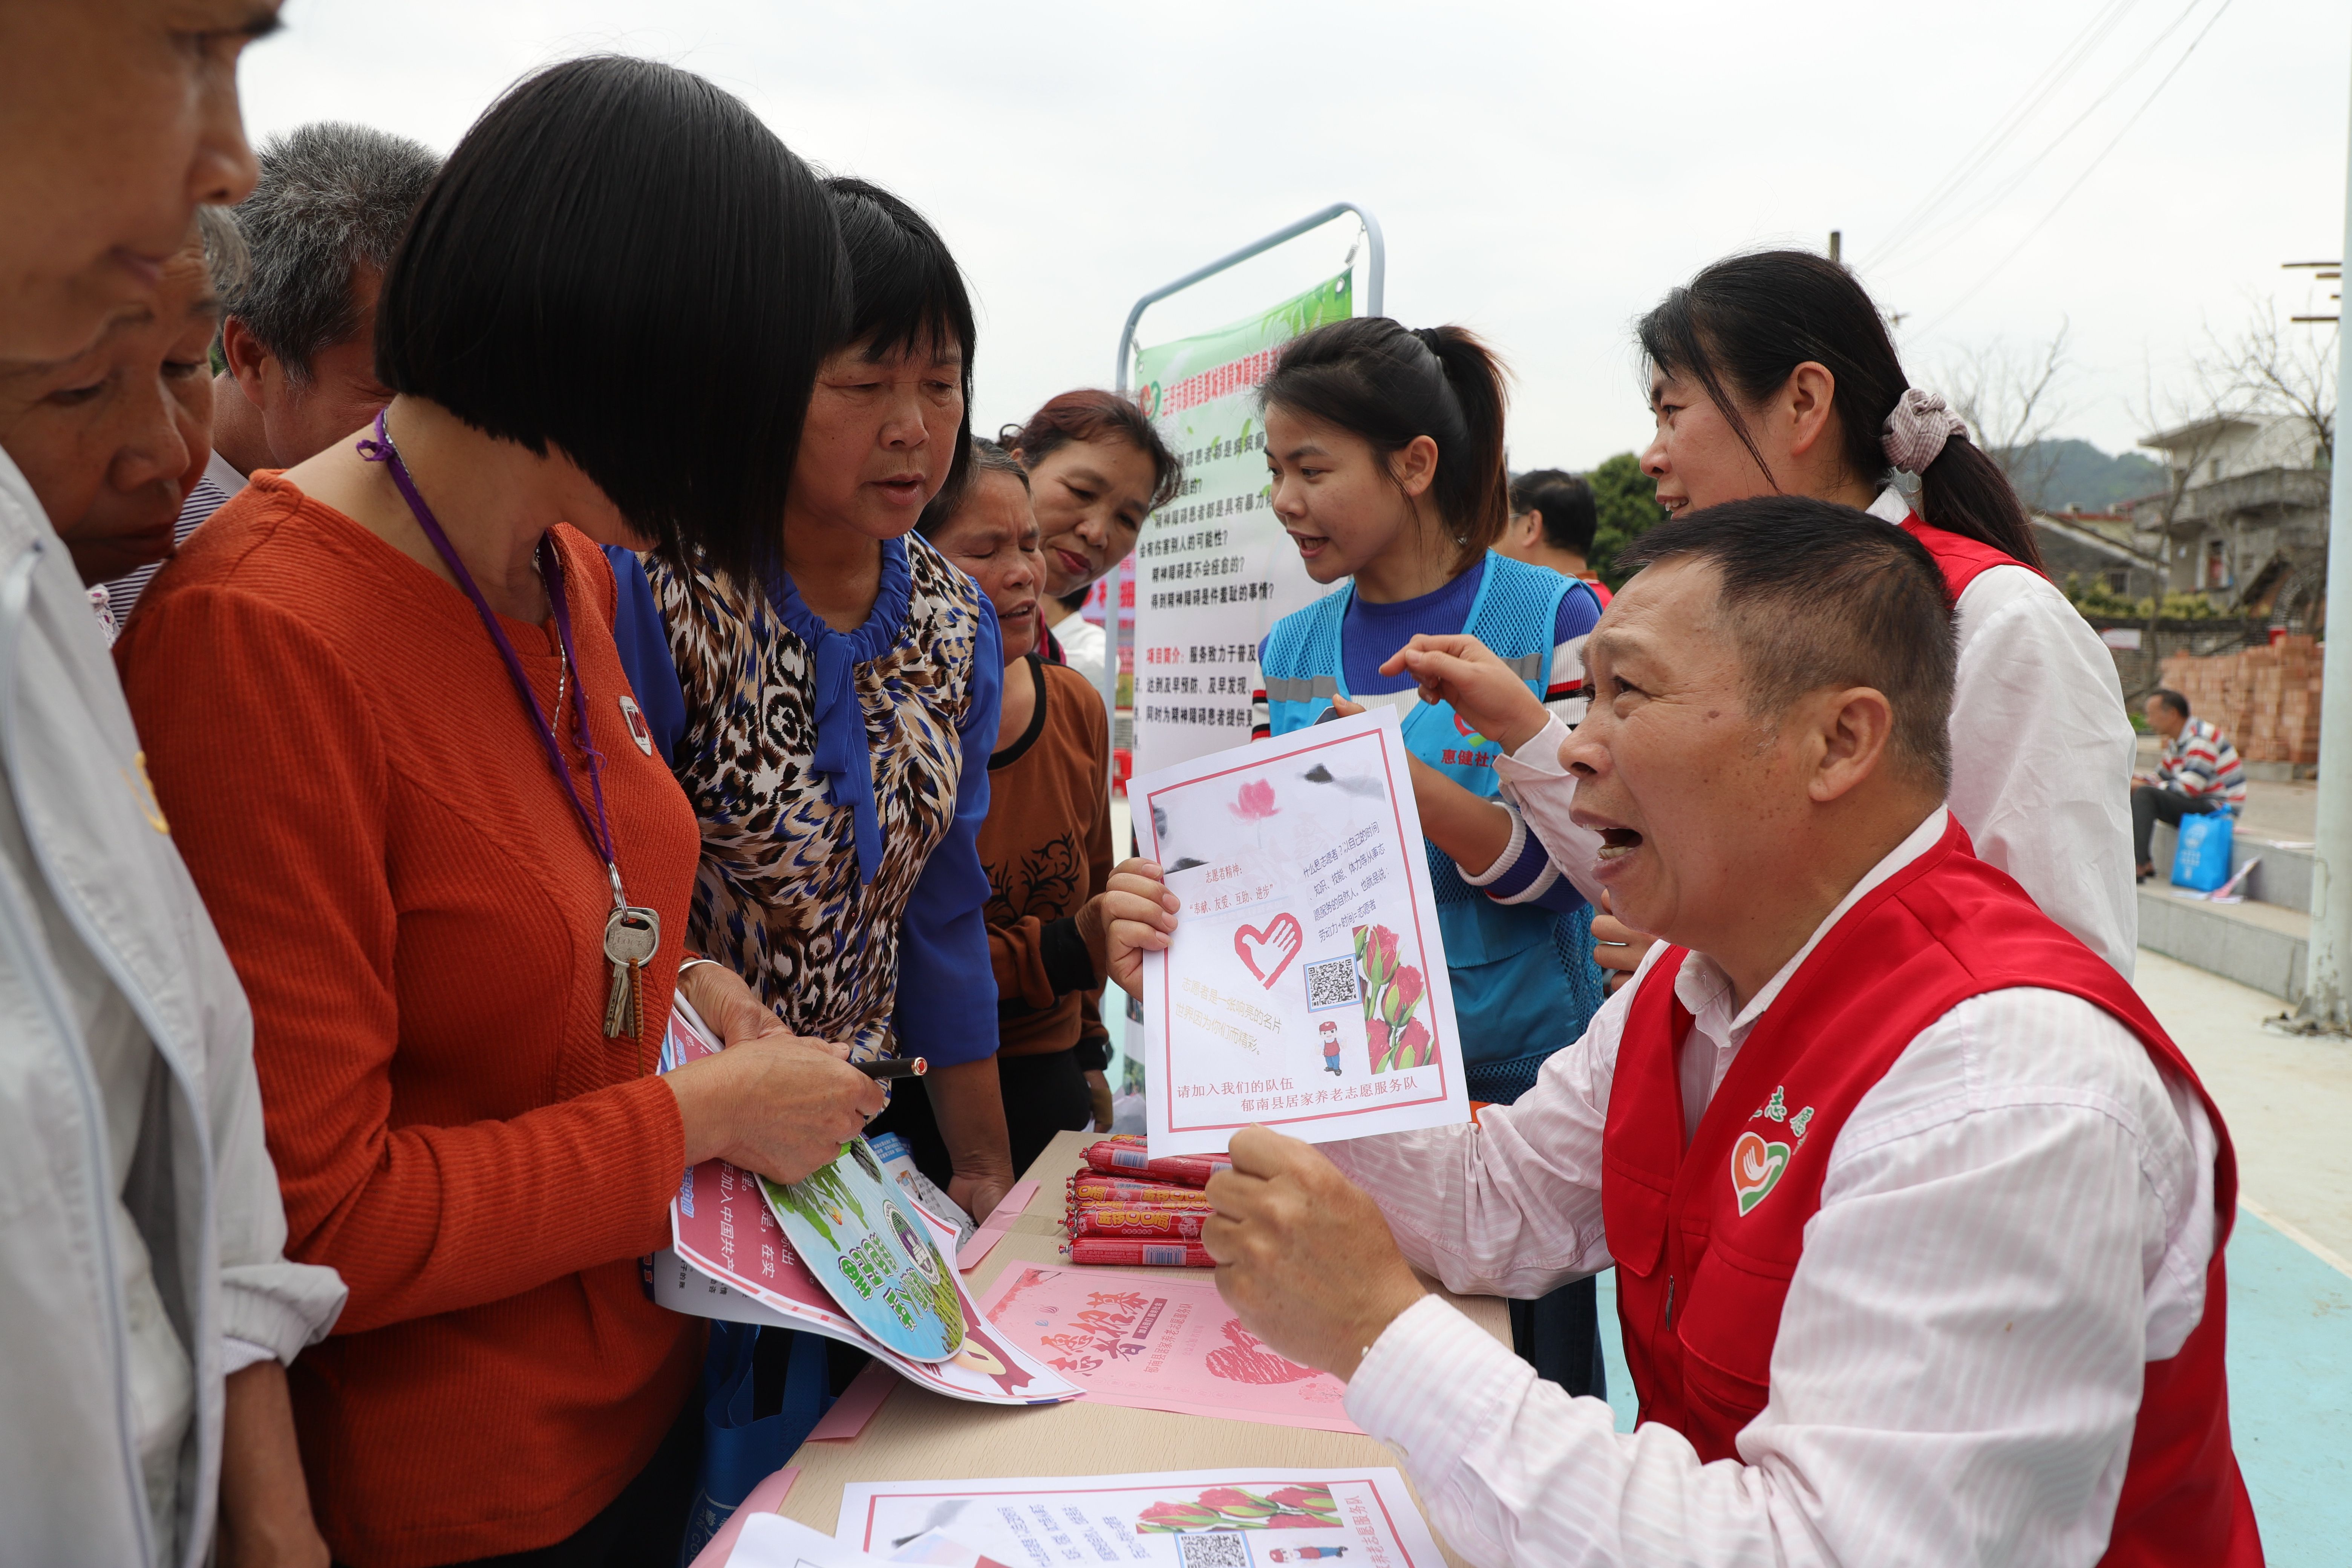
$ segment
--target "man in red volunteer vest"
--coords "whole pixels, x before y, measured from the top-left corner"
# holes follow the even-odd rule
[[[1597,875],[1629,924],[1663,938],[1636,975],[1521,1100],[1469,1125],[1313,1148],[1257,1128],[1236,1134],[1204,1236],[1226,1298],[1271,1349],[1348,1379],[1350,1417],[1402,1451],[1450,1542],[1477,1563],[2254,1564],[2262,1549],[2228,1434],[2222,1251],[2236,1194],[2227,1131],[2191,1070],[2124,980],[1973,853],[1944,805],[1955,644],[1943,577],[1917,540],[1847,507],[1769,496],[1724,504],[1662,525],[1585,648],[1591,711],[1563,746],[1579,821],[1603,837]],[[1417,1281],[1408,1257],[1456,1290],[1528,1298],[1612,1264],[1642,1425],[1621,1436],[1606,1405],[1555,1388]]]

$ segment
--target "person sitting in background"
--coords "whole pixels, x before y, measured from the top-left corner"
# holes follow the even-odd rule
[[[87,587],[16,461],[0,450],[0,1559],[50,1568],[239,1568],[257,1562],[325,1564],[329,1554],[310,1515],[284,1365],[335,1321],[344,1291],[331,1269],[291,1264],[252,1057],[252,1013],[146,779],[140,741],[91,615]],[[235,204],[255,181],[234,85],[243,47],[275,26],[273,0],[13,0],[0,11],[0,361],[67,362],[89,353],[119,314],[182,326],[166,289],[203,284],[182,257],[199,206]]]
[[[1079,388],[1053,396],[1024,424],[1002,428],[998,438],[1028,469],[1046,571],[1044,592],[1054,600],[1081,595],[1132,552],[1144,518],[1176,496],[1181,484],[1181,465],[1136,404],[1115,392]],[[1040,654],[1050,663],[1068,662],[1051,627],[1041,640]]]
[[[362,427],[391,397],[376,378],[373,350],[375,303],[383,273],[412,214],[441,166],[438,155],[414,141],[362,126],[327,121],[299,127],[259,150],[259,180],[254,194],[235,208],[235,221],[252,259],[220,325],[219,344],[227,367],[212,379],[211,460],[185,497],[174,529],[174,548],[259,469],[288,469]],[[161,563],[109,583],[111,605],[117,623],[125,622]]]
[[[2205,814],[2221,807],[2242,808],[2247,792],[2241,760],[2230,737],[2212,722],[2193,718],[2187,697],[2170,689],[2158,689],[2147,699],[2144,710],[2149,726],[2165,740],[2155,775],[2134,774],[2131,800],[2137,879],[2145,880],[2154,874],[2151,835],[2158,820],[2177,827],[2186,816]]]
[[[173,547],[173,521],[208,463],[213,389],[206,358],[225,293],[234,287],[244,255],[227,208],[205,206],[183,250],[166,261],[158,278],[155,304],[117,317],[92,348],[68,360],[0,367],[0,446],[18,466],[66,546],[111,643],[118,628],[104,584],[162,561]]]
[[[1057,1132],[1110,1121],[1106,1029],[1082,1001],[1103,982],[1108,920],[1148,919],[1157,903],[1108,890],[1112,871],[1107,717],[1097,694],[1075,669],[1047,665],[1037,653],[1044,563],[1022,464],[994,442],[974,441],[971,481],[958,505],[929,508],[917,529],[988,594],[1002,630],[1006,674],[990,772],[990,809],[977,843],[990,889],[987,914],[1000,1037],[998,1064],[1013,1167],[1024,1171]],[[944,1184],[948,1159],[936,1130],[919,1117],[898,1123],[925,1173]],[[1138,859],[1118,869],[1156,879],[1156,868]]]
[[[1499,553],[1532,564],[1544,566],[1589,584],[1604,608],[1612,598],[1610,589],[1588,565],[1598,525],[1595,501],[1589,485],[1580,478],[1558,469],[1541,469],[1519,475],[1509,485],[1510,522],[1495,547]]]

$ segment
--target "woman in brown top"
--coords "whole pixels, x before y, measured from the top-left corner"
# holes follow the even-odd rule
[[[1039,658],[1040,592],[1046,574],[1025,473],[1018,460],[993,442],[973,442],[971,481],[950,510],[927,512],[918,530],[981,586],[996,610],[1006,663],[999,728],[989,763],[991,805],[977,843],[991,890],[985,912],[996,987],[1000,1042],[997,1060],[1014,1167],[1024,1170],[1060,1130],[1085,1130],[1093,1120],[1087,1072],[1103,1067],[1104,1027],[1085,1003],[1103,982],[1107,924],[1111,918],[1150,919],[1158,908],[1158,868],[1137,859],[1113,869],[1108,783],[1108,725],[1101,698],[1081,675]],[[875,1127],[896,1126],[935,1182],[946,1169],[945,1152],[913,1096],[901,1094]]]

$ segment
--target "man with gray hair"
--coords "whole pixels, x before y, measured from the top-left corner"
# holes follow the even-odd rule
[[[259,185],[234,212],[251,258],[244,284],[231,298],[218,342],[227,367],[215,378],[212,459],[177,519],[175,543],[183,541],[258,469],[290,468],[363,426],[390,396],[375,379],[373,331],[380,279],[418,202],[440,169],[440,156],[414,141],[363,126],[320,121],[278,137],[259,150]],[[157,567],[151,565],[110,585],[116,617],[126,617]]]

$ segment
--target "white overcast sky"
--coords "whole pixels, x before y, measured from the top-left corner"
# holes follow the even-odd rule
[[[2352,13],[2337,0],[1971,0],[1968,5],[1807,4],[813,4],[748,0],[288,0],[289,30],[249,51],[242,78],[248,128],[259,137],[320,117],[361,121],[448,148],[499,89],[539,65],[597,49],[648,55],[704,73],[741,96],[803,157],[890,185],[936,222],[967,271],[980,312],[975,425],[990,429],[1068,385],[1108,384],[1124,312],[1141,292],[1337,198],[1370,206],[1388,238],[1387,311],[1413,326],[1456,321],[1485,333],[1514,367],[1513,466],[1587,466],[1647,437],[1629,324],[1666,289],[1724,252],[1777,243],[1822,247],[1831,228],[1884,308],[1903,313],[1899,341],[1915,383],[1971,349],[2031,346],[2072,322],[2067,433],[2117,451],[2144,433],[2134,415],[2149,378],[2177,381],[2209,329],[2232,334],[2256,309],[2291,314],[2335,308],[2283,262],[2338,258],[2343,242]],[[1349,238],[1339,226],[1144,319],[1145,342],[1222,323],[1336,271]],[[1899,226],[1977,153],[1976,167],[1898,247]]]

